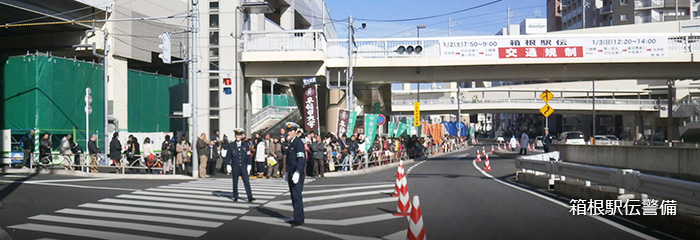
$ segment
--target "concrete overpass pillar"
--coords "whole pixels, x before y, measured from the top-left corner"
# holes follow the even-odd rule
[[[328,96],[327,107],[328,110],[326,115],[325,124],[327,132],[337,133],[338,110],[347,108],[347,104],[345,96],[345,92],[342,90],[338,90],[332,89],[327,91],[329,92]]]
[[[263,81],[261,80],[254,80],[250,88],[251,104],[251,108],[252,114],[255,114],[259,112],[263,107]]]

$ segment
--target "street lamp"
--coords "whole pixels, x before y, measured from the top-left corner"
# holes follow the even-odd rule
[[[419,30],[428,27],[425,25],[418,25],[417,27],[416,25],[417,31],[417,38],[421,37],[420,36],[419,32],[421,31]]]

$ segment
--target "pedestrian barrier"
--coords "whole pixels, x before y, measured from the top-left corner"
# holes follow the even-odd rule
[[[556,161],[547,161],[542,159],[549,159],[551,155],[547,155],[543,157],[531,156],[528,158],[523,157],[516,159],[516,168],[521,169],[525,172],[531,170],[556,175],[575,178],[585,180],[604,185],[614,186],[623,190],[628,190],[666,199],[673,200],[696,206],[700,206],[700,183],[647,174],[631,169],[622,169],[589,165]]]

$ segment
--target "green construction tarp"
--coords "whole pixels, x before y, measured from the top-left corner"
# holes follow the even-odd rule
[[[171,121],[169,117],[174,108],[181,109],[182,102],[186,100],[184,92],[184,83],[180,84],[182,79],[138,71],[128,70],[128,130],[131,132],[156,132],[171,131],[170,125]]]
[[[90,132],[101,134],[104,128],[103,97],[103,68],[99,65],[86,62],[47,56],[29,55],[9,58],[5,63],[3,92],[4,92],[3,106],[4,116],[3,123],[5,129],[39,129],[39,131],[63,134],[72,133],[75,128],[77,136],[85,136],[85,88],[91,88],[92,104],[92,112],[89,117]]]

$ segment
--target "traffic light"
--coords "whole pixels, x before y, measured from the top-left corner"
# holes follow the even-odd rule
[[[231,78],[225,78],[223,79],[224,89],[223,87],[224,94],[229,95],[233,94],[232,93],[232,90],[230,86],[232,85],[232,81]]]
[[[171,63],[171,38],[170,33],[166,32],[161,34],[160,33],[159,37],[163,42],[164,43],[158,45],[158,47],[162,49],[162,53],[159,54],[158,57],[161,58],[164,63]]]
[[[399,45],[395,51],[400,54],[413,54],[411,53],[420,54],[423,50],[423,49],[421,45],[412,46],[412,45],[405,46],[403,45]]]
[[[90,88],[86,88],[85,93],[85,99],[84,97],[85,103],[85,109],[84,109],[87,115],[90,115],[92,111],[91,102],[92,104],[91,90]]]

